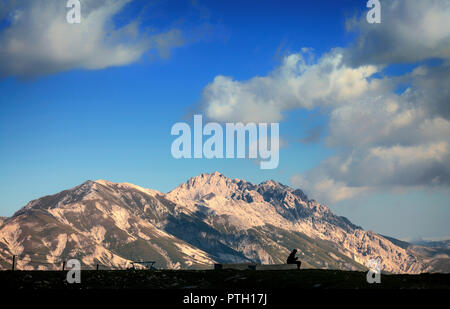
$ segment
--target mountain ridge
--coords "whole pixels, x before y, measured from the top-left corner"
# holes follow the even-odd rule
[[[308,198],[301,189],[294,189],[273,180],[264,181],[257,185],[237,178],[229,178],[218,172],[208,174],[204,173],[189,179],[167,193],[145,188],[128,183],[115,183],[105,180],[87,181],[75,187],[31,201],[19,210],[0,227],[0,267],[6,268],[11,255],[15,254],[26,259],[33,260],[33,252],[46,255],[45,262],[51,262],[51,256],[68,257],[79,257],[87,267],[99,263],[115,268],[125,268],[133,260],[144,258],[157,260],[159,265],[168,268],[205,268],[216,262],[238,262],[283,263],[291,248],[298,247],[305,266],[312,268],[333,268],[361,270],[370,258],[380,259],[386,272],[417,273],[430,269],[421,259],[382,236],[363,229],[344,217],[335,215],[328,207]],[[36,267],[19,259],[20,267],[29,268]]]

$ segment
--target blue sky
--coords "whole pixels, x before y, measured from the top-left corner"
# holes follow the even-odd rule
[[[346,138],[339,115],[361,102],[361,94],[353,95],[360,87],[387,106],[397,100],[395,110],[405,110],[404,114],[395,115],[394,122],[419,113],[406,107],[437,83],[432,79],[440,73],[447,79],[448,51],[442,48],[448,41],[448,33],[432,33],[431,47],[405,55],[390,51],[395,34],[385,32],[397,9],[382,3],[384,21],[377,29],[365,24],[366,2],[358,1],[172,1],[119,1],[122,5],[112,12],[108,11],[113,2],[104,1],[96,8],[88,1],[82,2],[82,24],[65,25],[66,7],[42,7],[42,16],[46,21],[40,30],[29,31],[39,16],[30,15],[27,21],[15,19],[16,13],[30,14],[32,5],[24,1],[1,8],[0,51],[3,59],[0,64],[0,215],[9,216],[33,199],[78,185],[88,179],[105,179],[117,182],[128,182],[166,192],[195,175],[216,170],[230,177],[242,178],[257,183],[269,179],[305,189],[311,197],[328,204],[337,214],[347,216],[357,224],[380,233],[406,239],[421,237],[441,237],[450,235],[448,175],[439,165],[447,166],[448,127],[446,109],[439,105],[428,114],[417,118],[421,128],[431,123],[439,125],[432,143],[413,143],[401,131],[390,131],[381,138],[368,142],[360,136]],[[318,74],[342,74],[327,95],[319,98],[300,92],[303,102],[279,102],[279,110],[283,117],[278,119],[283,146],[280,151],[280,166],[273,170],[261,170],[254,161],[233,159],[173,159],[169,149],[175,137],[170,135],[171,126],[178,121],[191,121],[192,112],[203,114],[212,120],[225,121],[212,112],[215,104],[203,95],[207,85],[215,85],[217,76],[230,76],[235,87],[249,92],[247,85],[258,85],[255,77],[267,77],[274,85],[281,80],[275,72],[282,67],[289,55],[297,55],[306,62],[291,78],[308,84],[331,77]],[[86,43],[86,36],[77,36],[73,28],[92,21],[91,30],[99,36]],[[334,165],[348,161],[350,153],[362,160],[354,164],[354,170],[340,175]],[[354,42],[369,42],[373,37],[377,46],[386,46],[386,57],[379,51],[375,56]],[[410,160],[412,152],[414,159],[411,164],[425,166],[411,176],[401,162],[403,154]],[[372,172],[360,167],[371,161],[382,171],[389,164],[389,172],[372,177]],[[14,38],[23,41],[28,52],[12,53],[8,48]],[[49,31],[57,28],[64,38],[47,43]],[[247,102],[242,102],[226,120],[241,121],[237,115]],[[340,61],[334,52],[336,48],[344,60],[333,69],[328,69],[327,61]],[[264,99],[254,114],[256,121],[268,116],[258,114],[267,109]],[[404,128],[419,136],[415,140],[425,140],[429,133]],[[443,99],[439,97],[422,103],[421,111]],[[387,124],[371,117],[374,127],[383,129]],[[356,84],[347,85],[348,76],[360,76]],[[89,20],[95,11],[103,13],[104,19]],[[397,42],[409,48],[412,40],[405,38]],[[425,5],[424,10],[436,14],[436,7]],[[314,130],[317,134],[306,142],[301,142]],[[409,4],[402,4],[404,16],[409,12]],[[373,161],[374,152],[386,161]],[[126,46],[126,56],[118,52],[120,46]],[[390,27],[402,26],[401,17]],[[373,66],[376,74],[363,75]],[[335,191],[324,186],[330,183],[339,189]],[[353,17],[354,31],[347,29]],[[422,83],[423,73],[431,85]],[[216,100],[229,105],[226,100],[218,96]],[[350,132],[359,132],[359,128],[349,128]],[[310,48],[309,52],[301,53],[303,47]],[[122,32],[123,27],[129,27],[130,32]],[[390,88],[395,83],[401,90]],[[104,44],[112,36],[114,41]]]

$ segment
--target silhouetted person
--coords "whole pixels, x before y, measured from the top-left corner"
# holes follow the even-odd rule
[[[287,264],[297,264],[297,269],[300,269],[301,263],[301,261],[298,261],[298,257],[295,256],[297,252],[297,251],[295,248],[290,254],[287,259]]]

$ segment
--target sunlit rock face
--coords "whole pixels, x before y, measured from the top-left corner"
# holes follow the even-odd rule
[[[62,260],[78,257],[86,267],[95,267],[96,263],[111,268],[126,268],[131,266],[131,261],[156,261],[156,266],[163,268],[208,268],[215,262],[285,263],[286,257],[293,248],[299,249],[299,257],[303,262],[302,267],[328,269],[364,270],[368,259],[379,258],[384,271],[396,273],[417,273],[430,270],[429,266],[409,250],[378,234],[364,230],[343,217],[337,216],[327,207],[309,199],[300,189],[296,190],[271,180],[257,185],[240,179],[232,179],[217,172],[210,174],[204,174],[191,178],[167,194],[126,183],[114,183],[104,180],[88,181],[74,188],[32,201],[7,220],[0,220],[0,268],[10,268],[12,255],[17,255],[17,267],[23,269],[50,269],[59,267]],[[32,261],[46,262],[40,264]]]

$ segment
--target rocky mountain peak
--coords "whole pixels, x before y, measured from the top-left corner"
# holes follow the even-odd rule
[[[301,200],[306,202],[309,201],[307,195],[300,189],[294,189],[290,187],[278,182],[274,180],[270,180],[263,182],[258,185],[258,192],[262,193],[263,194],[265,192],[269,192],[281,194],[285,196],[287,192],[296,196],[300,198]]]
[[[274,180],[268,180],[263,182],[259,185],[261,186],[274,187],[287,187],[282,184]]]
[[[209,265],[215,261],[233,262],[254,261],[265,263],[283,262],[293,244],[308,254],[304,258],[311,267],[326,268],[362,269],[369,258],[378,256],[382,259],[386,271],[416,273],[425,270],[424,265],[403,248],[375,233],[365,231],[345,218],[337,216],[327,207],[307,198],[303,191],[294,189],[273,180],[268,180],[257,185],[244,180],[229,178],[218,172],[206,173],[193,177],[167,194],[128,183],[116,183],[105,180],[87,181],[76,187],[32,201],[0,226],[0,269],[8,257],[2,257],[1,252],[6,252],[8,256],[38,249],[53,256],[67,255],[76,256],[81,249],[86,264],[92,265],[98,262],[122,269],[131,258],[154,258],[169,268]],[[24,260],[18,267],[34,269]]]
[[[54,208],[62,204],[67,204],[77,202],[84,198],[88,194],[93,191],[92,190],[96,183],[92,180],[88,180],[83,183],[70,189],[64,190],[56,194],[50,195],[45,196],[35,200],[31,201],[13,215],[16,216],[33,209],[35,210],[42,209]]]
[[[218,172],[212,173],[203,173],[197,176],[191,178],[168,193],[169,198],[177,200],[195,200],[210,199],[215,196],[218,196],[230,200],[241,200],[250,203],[256,201],[261,201],[281,203],[288,202],[293,207],[295,198],[304,203],[309,201],[305,193],[299,189],[293,189],[274,180],[265,181],[257,185],[247,181],[235,178],[230,178]]]
[[[168,193],[168,196],[178,199],[200,199],[204,196],[218,195],[219,196],[228,197],[242,186],[243,182],[242,180],[229,178],[218,172],[212,173],[203,173],[189,179]]]
[[[216,171],[212,173],[203,173],[197,176],[189,178],[186,183],[189,187],[194,187],[199,185],[208,184],[214,185],[217,184],[229,182],[231,179]]]
[[[69,204],[75,204],[90,200],[108,199],[118,197],[124,194],[128,196],[134,192],[151,196],[165,195],[159,191],[145,188],[129,183],[116,183],[106,180],[100,179],[96,181],[88,180],[79,185],[52,195],[48,195],[32,201],[15,213],[16,216],[32,210],[39,210],[59,208]]]
[[[110,181],[101,179],[99,179],[94,182],[97,183],[108,186],[110,185],[114,185],[114,183]]]
[[[96,184],[98,184],[114,189],[125,190],[129,189],[133,189],[153,196],[159,195],[163,195],[163,193],[159,191],[142,187],[137,185],[125,182],[120,183],[116,183],[106,180],[100,179],[95,181]]]

